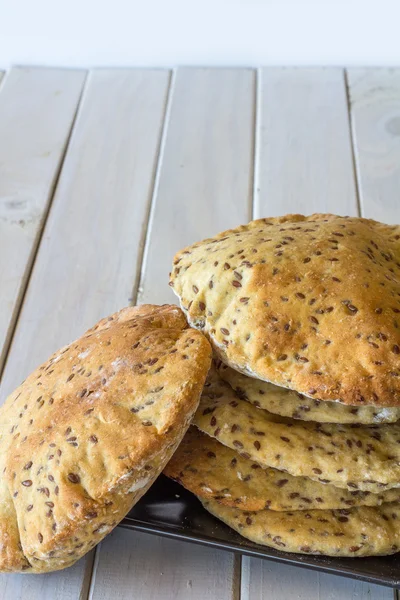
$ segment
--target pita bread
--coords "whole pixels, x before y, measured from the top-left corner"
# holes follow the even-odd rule
[[[187,247],[175,256],[170,282],[192,326],[202,330],[209,338],[216,352],[225,364],[245,374],[298,392],[308,397],[354,405],[400,406],[400,226],[389,226],[372,220],[321,214],[308,216],[296,215],[258,220]]]
[[[3,475],[0,487],[0,571],[46,572],[70,566],[110,532],[145,492],[164,467],[182,438],[197,406],[211,360],[211,348],[203,335],[188,328],[183,314],[176,306],[128,308],[102,321],[79,339],[55,354],[35,371],[9,397],[0,410],[0,467]]]

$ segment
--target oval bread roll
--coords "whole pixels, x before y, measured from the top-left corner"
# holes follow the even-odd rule
[[[170,283],[178,297],[191,325],[205,332],[212,343],[215,351],[225,364],[248,375],[298,392],[312,398],[337,401],[352,405],[400,406],[400,225],[389,226],[369,219],[341,217],[328,214],[315,214],[310,216],[294,215],[256,220],[185,248],[175,256]]]
[[[2,474],[0,491],[0,571],[47,572],[70,566],[111,531],[145,492],[163,468],[181,440],[196,409],[211,360],[210,344],[202,334],[188,328],[182,311],[174,306],[144,306],[126,309],[100,322],[79,339],[55,354],[35,371],[9,397],[0,410],[0,466]]]

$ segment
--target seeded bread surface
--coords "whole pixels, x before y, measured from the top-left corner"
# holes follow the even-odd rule
[[[296,391],[312,398],[337,401],[352,405],[400,406],[400,226],[389,226],[369,219],[340,217],[329,214],[315,214],[310,216],[294,215],[256,220],[185,248],[176,255],[169,282],[178,297],[191,325],[205,332],[222,361],[233,368],[246,374]]]
[[[322,424],[291,419],[262,410],[239,398],[230,386],[221,380],[215,371],[211,371],[201,397],[193,422],[200,430],[248,458],[263,466],[285,471],[296,477],[305,477],[340,488],[378,493],[386,489],[400,487],[400,424],[363,425]]]
[[[368,492],[344,490],[303,477],[296,477],[273,468],[263,468],[257,463],[242,456],[237,452],[225,446],[192,426],[188,430],[176,452],[165,468],[164,473],[198,496],[204,499],[213,499],[226,506],[254,511],[266,509],[277,511],[323,509],[344,509],[355,506],[376,506],[390,502],[400,502],[400,489],[393,489],[376,494]]]
[[[368,424],[389,423],[398,421],[400,417],[400,407],[353,406],[331,401],[310,398],[291,390],[247,376],[229,367],[220,361],[216,361],[217,372],[223,380],[229,383],[241,399],[246,400],[256,406],[272,413],[300,420],[311,421],[322,423],[360,424]]]
[[[330,511],[321,510],[277,512],[269,510],[250,512],[224,506],[213,500],[206,500],[202,503],[208,511],[234,529],[244,537],[256,543],[287,552],[333,556],[354,557],[388,555],[398,552],[400,548],[400,529],[398,525],[400,517],[400,508],[398,503],[390,503],[377,507],[360,507],[346,510]]]
[[[46,572],[69,566],[97,544],[125,515],[148,488],[165,465],[181,440],[196,409],[211,360],[210,345],[202,334],[188,328],[182,311],[175,306],[143,306],[126,309],[100,322],[75,342],[56,353],[28,377],[24,383],[11,394],[0,410],[0,465],[2,476],[0,487],[0,571]]]

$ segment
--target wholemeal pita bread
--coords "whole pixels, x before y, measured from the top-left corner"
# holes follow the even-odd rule
[[[352,405],[400,406],[400,226],[389,226],[371,220],[316,214],[308,217],[297,215],[258,220],[190,246],[176,255],[170,281],[192,326],[203,330],[212,342],[214,349],[224,363],[246,374],[296,391],[312,398],[337,401]]]
[[[204,499],[213,499],[226,506],[254,511],[266,509],[277,511],[323,509],[339,509],[357,506],[377,506],[389,502],[400,502],[400,489],[394,489],[375,494],[356,490],[352,492],[327,485],[302,477],[295,477],[272,468],[261,468],[259,464],[246,458],[212,438],[204,434],[194,427],[190,427],[177,450],[165,468],[164,473],[181,484],[196,495]]]
[[[143,306],[128,308],[101,322],[77,341],[59,351],[29,376],[24,383],[11,394],[0,411],[0,467],[3,475],[0,487],[0,571],[46,572],[70,566],[103,538],[123,517],[148,488],[163,468],[182,438],[196,409],[211,359],[211,349],[203,335],[188,328],[183,314],[176,306]]]
[[[228,382],[240,398],[248,401],[258,407],[267,410],[272,413],[296,419],[324,423],[336,423],[349,424],[353,423],[366,424],[372,424],[396,422],[400,417],[400,408],[365,406],[352,406],[337,402],[327,401],[309,398],[298,393],[245,375],[229,367],[220,361],[216,361],[217,372],[224,381]]]
[[[281,512],[266,510],[255,512],[250,512],[224,506],[213,500],[204,500],[202,505],[211,513],[251,541],[287,552],[349,557],[389,555],[398,552],[400,548],[400,530],[399,526],[400,510],[398,503],[385,504],[379,507],[362,507],[336,511],[320,510]]]
[[[263,466],[273,467],[297,477],[301,476],[342,488],[378,493],[385,489],[400,487],[400,423],[369,426],[359,425],[324,424],[298,421],[269,413],[239,399],[230,386],[221,380],[215,372],[211,372],[203,392],[200,404],[193,421],[200,430],[217,439],[222,443]]]

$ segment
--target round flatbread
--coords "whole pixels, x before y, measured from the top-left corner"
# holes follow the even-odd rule
[[[192,326],[203,330],[212,342],[214,349],[224,363],[246,374],[296,391],[312,398],[337,401],[353,405],[400,406],[400,226],[389,226],[371,220],[316,214],[308,217],[297,215],[258,220],[187,247],[176,255],[170,281]]]
[[[267,546],[286,552],[348,557],[377,556],[394,554],[400,550],[400,530],[399,526],[400,512],[399,504],[394,503],[385,504],[379,507],[362,507],[337,511],[319,510],[284,512],[277,512],[269,510],[250,512],[224,506],[213,500],[202,501],[204,508],[246,538],[258,544]]]
[[[369,426],[359,425],[324,424],[297,421],[261,410],[238,397],[229,385],[222,381],[216,373],[212,371],[203,391],[201,401],[193,422],[199,429],[262,466],[273,467],[297,477],[302,476],[341,488],[378,493],[385,489],[400,487],[400,423]]]
[[[144,493],[164,467],[182,438],[197,406],[211,360],[211,347],[203,335],[188,328],[183,313],[175,306],[128,308],[102,321],[78,340],[55,354],[28,377],[24,383],[12,393],[0,410],[0,465],[2,476],[0,487],[0,571],[46,572],[70,566],[110,532]]]
[[[267,410],[272,413],[277,414],[295,419],[323,423],[333,423],[350,424],[354,423],[365,424],[392,423],[400,420],[400,407],[352,406],[341,403],[310,398],[298,393],[245,375],[229,367],[219,360],[215,362],[217,371],[223,380],[229,383],[241,399],[246,400],[258,407]]]
[[[164,473],[201,498],[217,500],[221,504],[243,510],[257,511],[267,509],[277,511],[323,509],[339,509],[357,506],[377,506],[389,502],[400,502],[400,489],[393,489],[374,494],[357,490],[352,492],[321,483],[302,477],[295,477],[272,468],[263,468],[257,463],[244,457],[200,431],[195,427],[190,427],[174,455],[165,468]]]

